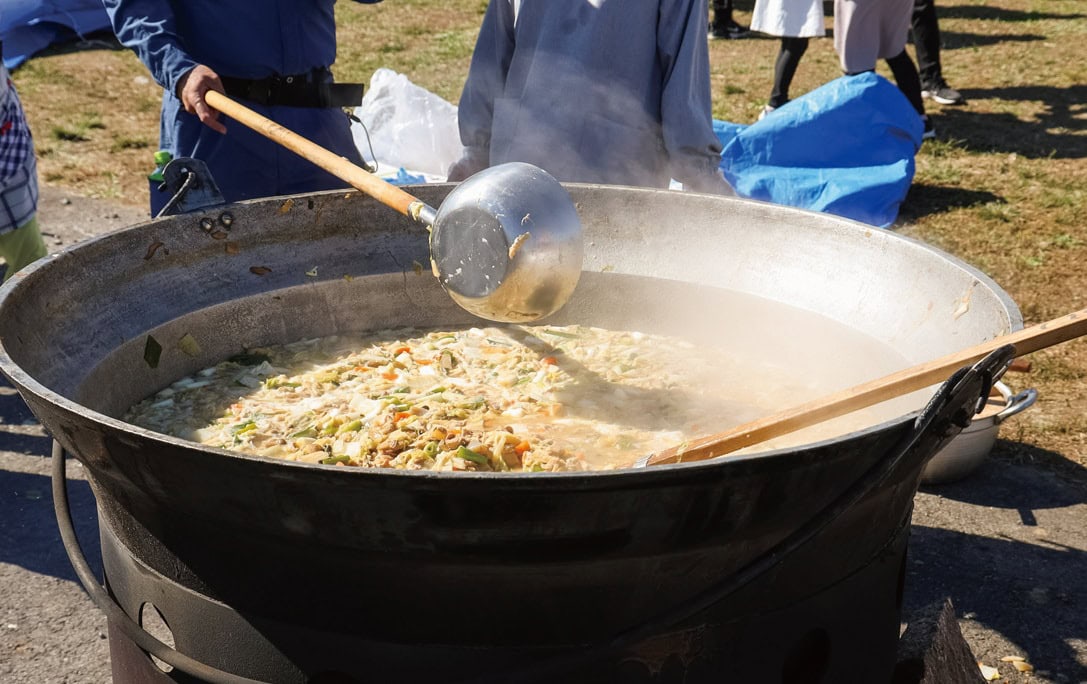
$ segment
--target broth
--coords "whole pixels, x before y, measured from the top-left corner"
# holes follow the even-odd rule
[[[669,317],[651,317],[653,332],[573,325],[463,327],[429,330],[407,328],[319,338],[259,348],[193,374],[132,407],[124,419],[145,428],[208,445],[257,455],[333,465],[449,470],[544,471],[606,469],[627,466],[641,456],[781,410],[905,367],[906,360],[883,343],[821,316],[752,296],[713,290],[713,311],[728,311],[728,334],[703,326],[687,326],[684,337],[662,334]],[[846,434],[920,408],[925,393],[918,393],[747,448],[747,452],[788,447]]]

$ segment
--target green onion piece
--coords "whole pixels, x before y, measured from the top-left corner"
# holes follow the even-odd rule
[[[488,459],[484,456],[461,445],[457,450],[456,455],[457,457],[483,465],[488,464]]]
[[[249,420],[231,427],[231,433],[236,435],[257,429],[256,422]]]
[[[423,449],[423,453],[430,458],[436,457],[440,449],[440,444],[436,441],[431,441],[426,444]]]
[[[264,382],[265,388],[272,389],[283,387],[294,388],[300,387],[301,383],[287,380],[285,376],[278,376],[266,379]]]
[[[541,332],[548,334],[559,337],[570,339],[579,339],[580,335],[575,334],[551,329],[545,329]]]
[[[350,463],[350,457],[346,455],[338,455],[323,459],[320,462],[321,464],[332,465],[339,463]]]
[[[293,434],[289,436],[289,439],[308,438],[313,438],[317,436],[317,431],[314,426],[310,426]]]
[[[359,431],[362,427],[362,423],[361,419],[356,419],[340,426],[336,432],[337,435],[349,432]]]

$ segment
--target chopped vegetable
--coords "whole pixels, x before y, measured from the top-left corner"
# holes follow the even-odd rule
[[[465,460],[474,462],[485,466],[488,462],[487,457],[464,446],[460,446],[456,452],[456,456]]]
[[[162,349],[161,345],[153,336],[148,335],[146,339],[143,357],[145,361],[152,369],[157,368],[160,360]]]
[[[362,429],[362,420],[357,419],[347,423],[343,424],[336,430],[336,434],[341,434],[349,432],[356,432]]]
[[[737,369],[750,376],[751,360],[717,348],[700,348],[678,338],[581,326],[554,327],[510,325],[435,331],[385,330],[364,335],[303,339],[282,346],[253,348],[181,380],[132,407],[124,419],[151,430],[251,454],[305,462],[406,469],[545,472],[619,467],[712,430],[764,414],[803,393],[807,380],[775,365],[761,371],[762,384],[781,390],[740,405],[729,392],[752,385],[735,382]]]
[[[191,357],[195,357],[199,355],[201,351],[201,347],[196,340],[191,334],[187,333],[178,340],[178,347],[182,352]]]

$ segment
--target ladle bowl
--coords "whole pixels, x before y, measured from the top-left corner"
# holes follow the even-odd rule
[[[457,304],[479,317],[502,322],[529,322],[552,314],[566,303],[578,282],[582,267],[583,237],[579,217],[567,191],[544,170],[526,163],[509,163],[491,167],[464,180],[436,210],[409,193],[218,92],[209,90],[204,97],[209,105],[322,168],[389,207],[430,229],[431,264],[434,274]]]
[[[582,269],[583,245],[580,221],[565,189],[551,176],[537,167],[523,163],[507,163],[484,170],[467,179],[451,192],[440,206],[431,233],[431,257],[441,284],[460,306],[478,316],[495,321],[524,322],[535,320],[555,312],[568,300],[578,281]]]

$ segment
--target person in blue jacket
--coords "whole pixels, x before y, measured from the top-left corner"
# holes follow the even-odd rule
[[[721,144],[713,130],[707,39],[708,9],[706,0],[491,0],[485,13],[458,108],[458,123],[465,154],[450,167],[449,180],[458,181],[490,166],[513,161],[532,163],[562,181],[666,188],[673,178],[689,190],[726,194],[732,191],[719,171]]]
[[[234,0],[103,0],[114,31],[121,43],[134,51],[164,89],[160,125],[160,147],[177,157],[190,157],[204,161],[227,201],[346,187],[345,182],[241,124],[232,124],[203,100],[208,89],[222,92],[270,119],[359,165],[363,162],[350,134],[350,122],[342,108],[357,106],[361,103],[362,87],[334,83],[330,68],[336,57],[334,0],[272,0],[256,3]],[[165,193],[151,192],[151,214],[156,215],[169,198]],[[370,4],[381,0],[354,0]]]

